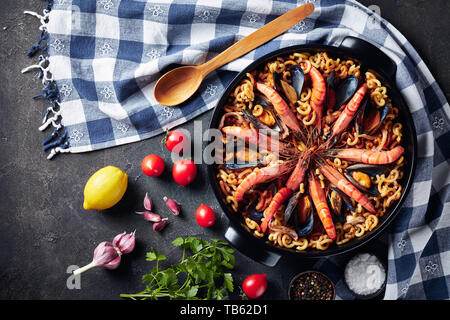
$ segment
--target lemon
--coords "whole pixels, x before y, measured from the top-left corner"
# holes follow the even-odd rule
[[[127,174],[117,167],[112,166],[108,166],[99,170],[92,175],[87,182],[84,189],[84,199],[83,208],[86,210],[96,209],[97,210],[104,210],[113,206],[121,200],[128,186],[128,178]]]

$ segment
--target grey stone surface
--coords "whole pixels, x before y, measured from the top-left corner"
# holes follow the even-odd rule
[[[137,292],[142,289],[141,276],[154,266],[145,261],[145,252],[152,246],[166,254],[172,253],[169,263],[176,260],[176,252],[172,252],[171,241],[178,236],[198,235],[222,238],[228,224],[227,218],[221,212],[207,181],[206,168],[201,165],[195,184],[182,189],[173,182],[170,174],[172,166],[169,153],[160,146],[162,135],[145,141],[90,153],[57,156],[53,161],[47,161],[40,145],[46,134],[36,131],[47,102],[31,99],[31,95],[40,94],[40,82],[32,74],[22,75],[19,70],[33,62],[24,55],[39,36],[37,19],[23,14],[24,10],[43,11],[44,1],[3,0],[0,12],[0,249],[0,299],[119,299],[119,293]],[[448,72],[450,44],[448,40],[449,20],[449,2],[445,0],[426,1],[422,0],[405,1],[363,0],[364,5],[379,5],[382,16],[391,22],[412,42],[428,65],[449,98],[450,80]],[[104,212],[84,211],[82,207],[84,185],[90,175],[106,165],[116,165],[129,174],[129,187],[123,200],[113,209]],[[81,290],[70,290],[66,287],[67,267],[71,265],[84,265],[91,261],[94,247],[101,241],[110,241],[117,233],[136,230],[137,240],[136,251],[123,257],[121,268],[114,271],[93,269],[81,276]],[[310,267],[311,262],[284,259],[274,268],[268,268],[253,261],[236,252],[236,267],[233,273],[237,287],[247,275],[254,273],[269,273],[269,288],[264,297],[268,299],[285,299],[289,281],[294,274]],[[170,223],[162,233],[153,232],[151,225],[132,212],[141,209],[145,191],[150,193],[157,211],[170,218]],[[158,153],[165,159],[167,168],[161,178],[150,178],[141,174],[140,160],[149,153]],[[194,216],[195,208],[203,202],[216,209],[218,218],[214,227],[206,229],[197,226]],[[182,204],[182,214],[178,217],[172,216],[165,207],[163,196],[174,198]],[[212,113],[208,112],[198,118],[206,128]],[[192,131],[192,122],[182,126]]]

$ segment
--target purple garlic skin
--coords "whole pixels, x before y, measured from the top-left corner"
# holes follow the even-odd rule
[[[95,265],[109,269],[116,269],[120,265],[121,259],[121,253],[114,245],[106,241],[99,244],[94,251],[94,256],[93,261]]]
[[[153,222],[157,222],[161,221],[161,216],[155,213],[149,212],[144,212],[143,215],[145,220]]]
[[[113,243],[111,243],[106,241],[102,242],[95,248],[92,262],[87,265],[77,269],[73,273],[74,275],[78,275],[94,267],[102,267],[108,269],[114,269],[118,268],[121,262],[121,255],[133,251],[135,244],[135,232],[128,234],[125,232],[114,237]]]
[[[157,214],[152,212],[146,211],[144,212],[136,212],[136,214],[139,214],[143,216],[145,220],[152,222],[159,222],[161,219],[160,215]]]
[[[153,230],[156,231],[161,231],[166,226],[168,219],[169,218],[164,218],[159,221],[160,222],[155,222],[153,225]]]
[[[143,204],[145,209],[149,211],[153,210],[152,209],[152,203],[151,199],[148,194],[147,192],[146,195],[145,195]]]
[[[134,250],[135,244],[135,232],[128,234],[126,232],[122,232],[124,233],[117,235],[114,239],[112,244],[122,253],[120,254],[125,254],[129,253]]]
[[[170,211],[175,215],[179,215],[180,213],[180,209],[178,204],[175,200],[164,197],[163,199],[165,202]]]

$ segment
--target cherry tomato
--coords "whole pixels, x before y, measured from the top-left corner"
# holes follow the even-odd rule
[[[199,226],[204,227],[209,227],[213,225],[215,221],[215,214],[213,210],[208,206],[203,204],[201,204],[197,209],[195,214],[196,220]]]
[[[191,160],[182,159],[178,159],[174,164],[172,172],[174,180],[183,187],[190,183],[195,179],[197,172],[197,167],[195,163]]]
[[[165,165],[164,160],[160,157],[159,156],[154,154],[150,154],[145,157],[142,161],[141,166],[142,170],[145,175],[155,177],[160,175],[164,171]]]
[[[248,297],[253,299],[258,298],[264,294],[267,288],[267,278],[266,274],[254,274],[249,276],[244,280],[243,285],[242,287],[244,292]]]
[[[183,152],[184,149],[188,147],[189,143],[189,138],[186,134],[181,131],[177,130],[176,130],[169,132],[166,138],[165,145],[168,150],[171,151],[179,153]]]

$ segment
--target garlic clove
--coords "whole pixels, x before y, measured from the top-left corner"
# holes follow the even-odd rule
[[[112,243],[104,241],[99,244],[94,251],[94,256],[93,260],[97,266],[101,266],[102,267],[106,265],[116,259],[120,254],[112,244]]]
[[[144,208],[149,211],[151,211],[152,207],[152,203],[151,199],[148,194],[147,192],[146,195],[145,194],[143,205],[144,203]]]
[[[121,257],[119,254],[116,258],[103,265],[102,267],[108,269],[113,270],[117,268],[118,268],[121,262]]]
[[[120,234],[115,237],[113,241],[113,245],[118,248],[122,255],[130,252],[134,250],[135,244],[135,232],[127,234],[125,231],[124,233]]]
[[[165,218],[161,219],[161,221],[157,222],[156,221],[153,225],[153,230],[156,231],[161,231],[166,226],[168,219],[169,218]]]
[[[139,214],[143,216],[145,220],[152,222],[157,222],[161,221],[161,219],[160,215],[150,212],[147,211],[143,212],[136,212],[136,214]]]
[[[179,205],[175,200],[164,197],[163,199],[165,202],[170,211],[175,215],[179,215],[180,214],[180,210]]]
[[[116,269],[120,265],[121,259],[121,252],[109,242],[104,241],[99,244],[94,251],[93,261],[87,265],[83,267],[76,269],[73,273],[74,275],[78,275],[94,267],[101,267],[109,269]]]
[[[157,222],[161,221],[161,216],[155,213],[149,212],[144,212],[143,215],[145,220],[153,222]]]

